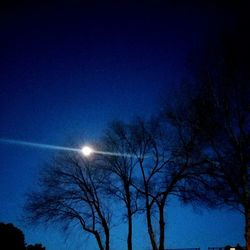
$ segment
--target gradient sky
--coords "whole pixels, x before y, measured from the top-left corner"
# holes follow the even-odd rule
[[[74,3],[34,4],[31,0],[30,4],[2,6],[0,13],[0,138],[7,138],[65,146],[70,138],[84,138],[89,142],[100,136],[107,123],[114,119],[130,120],[134,115],[151,115],[159,109],[162,97],[166,98],[186,74],[185,67],[185,58],[191,50],[201,48],[205,41],[212,38],[220,27],[229,27],[234,21],[235,13],[233,9],[213,6],[186,6],[155,4],[84,4]],[[66,236],[55,227],[46,229],[42,227],[28,228],[21,219],[22,207],[25,200],[25,193],[35,187],[41,166],[53,155],[51,151],[14,145],[0,144],[0,222],[12,222],[24,232],[27,243],[42,243],[49,250],[97,249],[91,238],[86,242],[78,231]],[[175,200],[170,203],[167,215],[167,248],[200,247],[204,250],[212,246],[224,246],[228,244],[243,244],[243,217],[236,212],[224,210],[207,210],[199,209],[195,211],[190,207],[183,207]],[[145,250],[146,232],[141,232],[141,223],[145,223],[144,218],[137,218],[135,224],[135,233],[134,242],[136,250]],[[127,228],[123,225],[112,230],[115,240],[112,244],[115,249],[126,249],[126,236],[122,233]]]

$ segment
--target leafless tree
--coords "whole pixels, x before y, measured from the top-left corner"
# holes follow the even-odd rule
[[[127,154],[131,155],[130,161],[133,161],[134,178],[132,178],[132,185],[139,193],[142,199],[142,206],[146,214],[147,228],[151,244],[154,250],[161,250],[165,249],[165,216],[167,200],[171,195],[178,195],[183,180],[186,176],[189,164],[176,164],[171,158],[171,154],[168,148],[170,141],[169,137],[159,120],[160,119],[151,119],[148,121],[139,117],[135,121],[129,124],[120,123],[116,123],[115,127],[116,135],[116,141],[121,145]],[[157,217],[159,221],[158,222],[159,239],[157,239],[157,234],[154,226],[154,218]]]
[[[111,195],[117,200],[122,202],[126,210],[125,215],[128,223],[127,246],[127,250],[132,250],[133,248],[132,242],[133,228],[133,216],[140,210],[138,207],[138,193],[135,189],[132,184],[135,176],[135,169],[137,162],[136,158],[133,156],[127,143],[121,135],[126,133],[127,128],[125,124],[121,122],[116,121],[109,125],[104,135],[101,140],[100,144],[103,151],[112,152],[116,153],[118,155],[103,155],[103,165],[105,170],[108,174],[104,184],[106,192]]]
[[[54,222],[69,226],[76,222],[80,225],[84,232],[91,235],[95,238],[100,250],[109,250],[110,246],[110,222],[111,218],[110,205],[106,206],[108,201],[104,194],[102,187],[103,180],[105,176],[104,172],[97,170],[98,164],[98,159],[93,158],[89,160],[83,157],[79,154],[67,152],[59,155],[53,160],[43,169],[39,183],[40,189],[28,195],[27,203],[25,207],[26,217],[30,223],[36,223]]]
[[[227,32],[223,33],[216,43],[208,46],[203,55],[199,55],[198,60],[192,63],[192,80],[185,86],[189,87],[181,91],[185,93],[182,97],[178,96],[181,103],[180,105],[175,105],[171,112],[166,112],[168,119],[178,131],[185,131],[184,136],[194,136],[197,140],[191,140],[192,144],[196,149],[191,157],[200,157],[206,162],[205,169],[204,166],[197,167],[197,178],[190,179],[189,183],[186,187],[186,191],[190,188],[184,199],[198,202],[215,206],[227,206],[241,211],[245,218],[245,234],[247,245],[247,249],[250,249],[250,146],[250,84],[249,61],[250,56],[249,43],[249,22],[243,22],[232,32]],[[184,156],[188,152],[188,148],[183,147],[180,153]],[[186,140],[179,140],[180,148],[185,144]]]

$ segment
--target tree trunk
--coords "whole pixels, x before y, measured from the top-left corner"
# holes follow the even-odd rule
[[[165,248],[164,249],[165,233],[165,228],[164,213],[164,205],[160,205],[159,210],[159,225],[160,233],[159,246],[159,250],[164,250]]]
[[[110,234],[108,224],[100,209],[98,205],[95,204],[95,207],[98,215],[101,221],[102,227],[104,231],[105,237],[105,250],[109,250],[110,248]]]
[[[132,217],[131,202],[131,198],[129,184],[130,186],[129,182],[124,182],[124,187],[126,196],[127,204],[126,202],[127,211],[128,223],[128,227],[127,244],[127,248],[128,250],[132,250]]]
[[[109,250],[110,249],[110,245],[109,247],[110,243],[110,239],[109,230],[107,230],[105,229],[106,242],[105,243],[105,250]]]
[[[157,244],[155,240],[155,237],[152,224],[151,217],[151,209],[148,203],[148,197],[146,197],[146,209],[147,223],[148,231],[152,247],[152,250],[158,250]]]
[[[132,250],[132,215],[130,207],[128,207],[128,229],[127,244],[127,248],[128,250]]]
[[[110,248],[110,234],[108,226],[106,220],[103,220],[102,222],[104,230],[105,236],[105,250],[109,250]]]
[[[98,246],[100,250],[104,250],[104,247],[102,245],[101,238],[98,232],[96,231],[95,230],[94,234],[98,244]]]

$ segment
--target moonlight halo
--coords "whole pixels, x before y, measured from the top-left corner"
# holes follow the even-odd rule
[[[83,146],[81,150],[81,152],[82,152],[84,156],[90,156],[94,151],[91,147],[87,146]]]

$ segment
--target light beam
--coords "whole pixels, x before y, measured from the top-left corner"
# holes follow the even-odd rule
[[[46,144],[39,143],[26,141],[10,139],[6,139],[0,138],[0,142],[3,143],[20,145],[32,147],[42,148],[43,149],[58,150],[69,151],[81,153],[85,156],[89,156],[94,153],[94,154],[98,154],[110,156],[127,157],[134,158],[138,158],[136,155],[132,154],[115,152],[111,152],[99,151],[95,150],[88,146],[85,146],[80,149],[78,148],[67,147],[54,145]]]
[[[25,141],[9,139],[0,139],[0,142],[4,143],[20,145],[32,147],[36,147],[40,148],[56,150],[61,150],[68,151],[81,152],[81,150],[76,148],[67,147],[54,145],[38,143]]]

